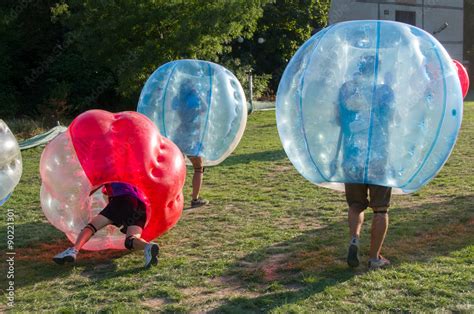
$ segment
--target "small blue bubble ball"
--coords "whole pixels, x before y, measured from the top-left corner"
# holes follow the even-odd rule
[[[161,65],[148,79],[142,90],[138,104],[137,111],[144,114],[156,124],[164,136],[172,140],[186,156],[193,156],[202,157],[205,166],[217,165],[230,155],[238,144],[245,129],[247,118],[247,105],[244,92],[237,78],[229,70],[215,63],[198,60],[178,60]]]

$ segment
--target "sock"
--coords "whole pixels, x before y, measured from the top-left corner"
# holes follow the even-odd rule
[[[354,245],[359,246],[359,238],[355,236],[353,236],[350,242],[350,245]]]

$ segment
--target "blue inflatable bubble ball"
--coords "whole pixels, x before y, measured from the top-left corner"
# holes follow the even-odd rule
[[[463,103],[460,83],[454,64],[445,49],[433,36],[418,28],[402,23],[387,21],[351,21],[332,25],[320,31],[303,44],[290,61],[282,77],[277,94],[276,114],[279,134],[286,153],[297,170],[310,181],[319,185],[339,190],[343,189],[343,183],[358,183],[382,185],[394,188],[393,193],[410,193],[419,189],[433,178],[442,167],[453,149],[461,124]]]
[[[247,106],[244,92],[237,78],[227,69],[217,64],[199,60],[180,60],[167,63],[157,69],[148,79],[141,93],[137,111],[146,115],[159,127],[161,133],[173,141],[186,156],[199,156],[203,158],[204,165],[209,166],[216,165],[223,161],[237,146],[243,134],[247,119]]]

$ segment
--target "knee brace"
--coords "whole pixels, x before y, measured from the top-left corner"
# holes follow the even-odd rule
[[[194,172],[197,173],[204,173],[204,167],[194,167]]]
[[[133,236],[129,236],[127,237],[126,237],[124,245],[125,245],[125,246],[128,250],[132,250],[133,248],[133,240],[136,238]]]
[[[93,235],[97,232],[97,230],[95,226],[92,224],[90,223],[86,225],[83,229],[84,231],[86,228],[92,231]]]

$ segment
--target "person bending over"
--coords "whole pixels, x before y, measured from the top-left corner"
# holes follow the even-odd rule
[[[155,243],[144,240],[141,235],[146,222],[146,206],[137,189],[133,186],[129,184],[116,182],[105,184],[103,191],[108,197],[108,204],[101,212],[90,221],[79,234],[74,245],[53,257],[53,261],[60,265],[66,262],[75,262],[77,255],[81,249],[95,233],[108,225],[114,225],[121,228],[121,232],[126,234],[124,242],[125,247],[130,250],[144,250],[145,264],[145,269],[158,263],[159,246]],[[91,191],[91,195],[97,190]]]

